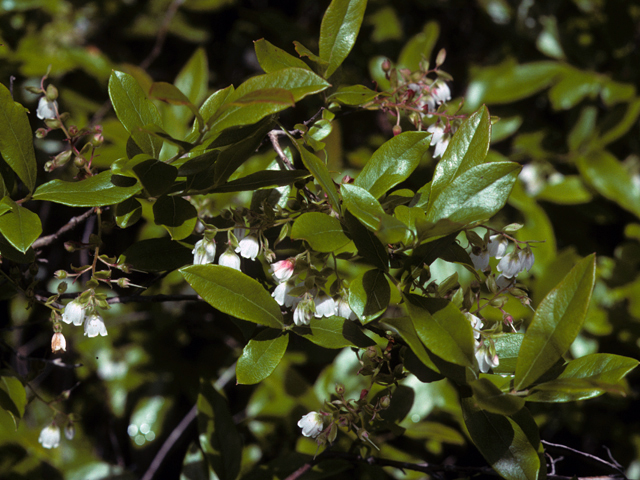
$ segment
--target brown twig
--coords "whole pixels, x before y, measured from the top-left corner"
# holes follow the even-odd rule
[[[91,216],[95,210],[92,208],[81,215],[72,218],[62,227],[55,233],[50,235],[38,238],[32,245],[33,248],[36,249],[49,245],[55,241],[59,236],[71,230]]]
[[[146,70],[160,54],[167,36],[170,24],[178,9],[184,2],[184,0],[174,0],[167,9],[163,20],[157,35],[155,43],[151,51],[143,61],[139,65],[141,68]]]

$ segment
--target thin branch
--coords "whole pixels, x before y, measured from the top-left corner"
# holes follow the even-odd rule
[[[107,303],[112,304],[120,304],[137,302],[138,303],[150,303],[174,301],[199,301],[203,298],[195,294],[180,294],[168,295],[161,294],[157,295],[151,295],[147,296],[139,295],[125,296],[111,297],[107,299]]]
[[[140,64],[140,68],[146,70],[160,54],[164,45],[171,21],[176,14],[178,9],[184,2],[184,0],[174,0],[167,9],[163,20],[157,35],[155,43],[152,50]]]
[[[47,363],[58,367],[74,369],[72,368],[78,368],[84,366],[84,365],[80,363],[76,364],[67,364],[63,363],[62,358],[49,359],[37,357],[31,357],[20,354],[17,350],[3,340],[0,340],[0,344],[5,348],[9,350],[18,358],[22,360],[29,361],[35,361]]]
[[[49,245],[55,241],[59,236],[71,230],[91,216],[95,210],[92,208],[81,215],[72,218],[62,227],[55,233],[50,235],[38,238],[32,245],[33,248],[36,249]]]
[[[622,475],[626,480],[626,477],[621,467],[621,466],[608,462],[594,455],[583,452],[564,445],[559,444],[555,444],[544,440],[540,440],[544,445],[559,449],[568,451],[577,455],[582,456],[591,460],[597,463],[603,464]]]
[[[197,403],[189,411],[174,430],[173,430],[156,455],[141,480],[152,480],[162,464],[165,458],[183,434],[197,418]],[[215,383],[215,389],[223,389],[229,381],[234,378],[236,362],[225,370]]]
[[[268,137],[281,162],[280,166],[282,170],[295,170],[289,159],[285,154],[279,144],[278,136],[284,135],[284,132],[279,130],[272,130],[268,133]]]

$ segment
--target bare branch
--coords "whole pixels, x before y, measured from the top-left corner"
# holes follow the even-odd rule
[[[55,233],[50,235],[38,238],[32,245],[33,248],[36,249],[49,245],[55,241],[59,236],[71,230],[91,216],[95,210],[92,208],[81,215],[72,218],[62,227]]]
[[[171,21],[177,12],[178,8],[184,3],[184,0],[174,0],[168,7],[158,33],[156,39],[153,49],[139,65],[141,68],[146,70],[160,54],[164,45]]]

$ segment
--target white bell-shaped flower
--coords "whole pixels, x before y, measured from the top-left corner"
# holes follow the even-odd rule
[[[316,318],[326,317],[330,317],[336,314],[336,305],[334,300],[330,297],[324,294],[320,294],[314,298],[315,310],[315,314],[314,314]]]
[[[84,335],[90,337],[90,338],[98,336],[98,335],[105,336],[108,334],[103,320],[101,316],[96,314],[91,314],[87,319],[85,323]]]
[[[487,249],[490,256],[499,259],[503,258],[506,252],[509,242],[507,238],[499,234],[490,236],[489,240],[487,243]]]
[[[274,278],[279,282],[284,282],[290,279],[293,274],[295,267],[295,258],[292,257],[285,260],[280,261],[276,262],[271,265],[270,269]]]
[[[81,304],[78,297],[65,306],[62,316],[62,321],[68,324],[72,323],[77,326],[81,326],[84,321],[85,317],[85,305]]]
[[[39,436],[38,441],[43,447],[49,449],[58,447],[60,442],[61,437],[61,433],[59,427],[54,424],[50,424],[41,431]]]
[[[209,239],[204,237],[196,243],[192,252],[194,255],[193,265],[200,265],[213,263],[215,259],[216,249],[216,244],[215,239]]]
[[[299,420],[297,424],[302,430],[302,434],[307,437],[315,438],[320,435],[323,429],[323,415],[317,412],[313,411],[305,415]]]
[[[227,248],[227,250],[221,254],[218,260],[219,265],[229,267],[241,271],[241,259],[231,248]]]
[[[57,353],[62,351],[66,351],[66,340],[64,336],[61,332],[55,332],[52,337],[51,343],[52,353]]]
[[[46,96],[42,96],[39,100],[38,106],[36,112],[37,117],[42,120],[47,119],[55,119],[57,110],[57,102],[49,100]]]
[[[258,240],[254,235],[249,235],[240,240],[239,245],[235,250],[238,253],[243,257],[254,261],[260,250],[260,245]]]
[[[304,326],[309,324],[314,315],[315,311],[315,307],[313,299],[307,294],[305,294],[305,298],[297,304],[293,313],[293,320],[296,326]]]

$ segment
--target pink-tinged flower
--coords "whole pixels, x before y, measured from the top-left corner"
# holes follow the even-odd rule
[[[295,267],[295,258],[291,257],[291,258],[273,263],[270,268],[272,272],[273,277],[279,282],[285,282],[290,279],[294,271]]]
[[[315,312],[315,307],[314,302],[312,297],[305,293],[305,298],[297,304],[293,313],[293,318],[295,325],[300,326],[308,325],[313,317]]]
[[[90,338],[98,336],[98,335],[105,336],[108,334],[103,320],[101,316],[96,314],[91,314],[87,319],[85,323],[84,335],[90,337]]]
[[[260,250],[260,245],[258,240],[255,236],[249,235],[240,240],[239,245],[235,250],[237,254],[238,253],[243,257],[254,261]]]
[[[350,320],[357,320],[357,316],[351,309],[348,301],[343,298],[336,301],[336,315],[343,318]]]
[[[484,271],[488,268],[489,264],[489,251],[485,250],[476,254],[472,251],[469,255],[473,263],[475,269],[480,271]]]
[[[336,314],[336,306],[334,300],[330,297],[324,294],[319,295],[314,298],[315,310],[315,314],[314,314],[316,318],[326,317],[330,317]]]
[[[523,270],[522,262],[520,258],[519,251],[515,251],[505,255],[500,261],[497,266],[497,270],[502,273],[504,277],[510,278],[514,277]]]
[[[449,88],[447,84],[442,80],[436,80],[436,81],[431,88],[430,93],[434,100],[437,104],[441,104],[451,100],[451,93]]]
[[[61,351],[66,351],[66,340],[61,332],[55,332],[52,337],[51,344],[52,352],[57,353]]]
[[[474,338],[479,340],[480,336],[480,331],[484,325],[483,324],[482,320],[478,317],[468,312],[463,313],[467,319],[470,323],[474,331]]]
[[[445,134],[444,126],[440,123],[436,123],[428,127],[427,130],[428,132],[432,133],[430,144],[431,146],[435,145],[441,141]]]
[[[216,248],[216,244],[215,239],[208,239],[204,237],[196,243],[192,252],[194,254],[194,258],[193,265],[200,265],[213,263],[215,259]]]
[[[302,430],[302,434],[307,437],[315,438],[319,436],[323,429],[323,415],[317,412],[313,411],[303,416],[297,424]]]
[[[38,106],[36,112],[37,117],[42,120],[47,119],[55,119],[57,110],[57,102],[49,100],[46,96],[42,96],[39,100]]]
[[[476,344],[476,349],[475,356],[479,366],[480,372],[485,373],[489,372],[490,369],[499,366],[499,359],[495,349],[481,341]]]
[[[227,248],[227,250],[221,254],[218,260],[219,265],[229,267],[240,271],[241,259],[231,248]]]
[[[85,317],[85,306],[80,302],[78,297],[65,306],[62,316],[62,321],[68,324],[72,323],[77,326],[81,326],[84,321]]]
[[[499,259],[503,258],[506,252],[509,243],[507,238],[499,234],[490,236],[489,242],[487,244],[487,248],[490,256]]]
[[[61,433],[59,427],[52,423],[43,429],[40,433],[38,441],[42,444],[43,447],[49,449],[58,447],[60,442],[61,437]]]

